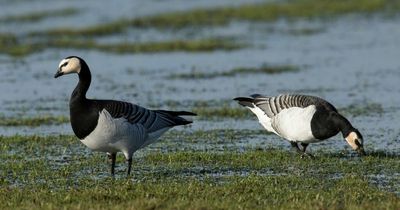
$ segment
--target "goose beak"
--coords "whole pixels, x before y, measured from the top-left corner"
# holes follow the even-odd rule
[[[357,152],[360,156],[365,156],[366,154],[366,153],[363,147],[360,147],[356,150]]]
[[[63,75],[64,73],[60,70],[62,69],[59,69],[54,76],[54,78],[57,78]]]

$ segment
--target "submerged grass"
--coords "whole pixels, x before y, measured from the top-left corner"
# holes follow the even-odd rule
[[[47,125],[68,123],[69,121],[69,117],[64,116],[60,116],[44,115],[46,116],[26,117],[8,117],[0,116],[0,126],[28,126],[35,127],[43,125]]]
[[[220,50],[231,50],[238,49],[243,47],[243,45],[236,44],[233,40],[229,39],[217,39],[209,38],[211,39],[189,40],[182,40],[157,42],[139,43],[101,44],[97,43],[93,41],[79,41],[67,39],[68,40],[59,40],[55,42],[50,42],[50,47],[64,48],[87,49],[92,49],[109,52],[120,53],[141,53],[154,52],[177,51],[185,51],[192,52]]]
[[[181,12],[176,12],[138,18],[134,19],[123,19],[108,23],[79,29],[55,29],[44,32],[40,32],[34,33],[34,35],[55,36],[100,36],[124,32],[128,27],[152,27],[162,29],[176,29],[188,27],[222,25],[234,20],[263,21],[274,21],[280,18],[294,19],[299,18],[318,18],[329,17],[352,13],[362,13],[367,14],[382,11],[398,11],[400,8],[400,4],[390,0],[340,0],[336,1],[322,0],[299,0],[295,1],[273,2],[243,5],[236,7],[215,8],[207,9],[198,9]]]
[[[0,47],[0,52],[6,53],[13,56],[22,56],[41,51],[48,48],[63,48],[92,50],[96,50],[113,53],[118,53],[122,54],[127,53],[142,53],[165,52],[179,51],[194,52],[199,52],[219,50],[226,50],[228,51],[242,48],[246,45],[237,43],[231,39],[212,38],[195,40],[175,40],[159,42],[133,43],[100,44],[92,40],[77,40],[69,39],[47,40],[44,42],[24,43],[19,41],[12,35],[0,35]]]
[[[0,22],[6,23],[13,22],[36,22],[47,18],[62,17],[71,16],[76,14],[80,11],[79,10],[74,8],[64,8],[66,9],[50,10],[42,11],[29,13],[20,15],[9,16],[1,18],[0,17]]]
[[[280,18],[286,18],[290,19],[301,18],[311,18],[330,17],[344,14],[355,13],[369,13],[381,11],[386,9],[388,10],[399,9],[399,7],[393,8],[392,5],[396,5],[393,1],[387,0],[340,0],[336,1],[322,0],[299,0],[295,1],[291,1],[267,3],[263,3],[251,5],[244,5],[236,7],[211,9],[199,9],[185,12],[164,14],[136,19],[132,21],[131,25],[138,27],[176,28],[210,25],[218,25],[225,24],[233,20],[266,21],[274,21]]]
[[[197,115],[199,119],[208,120],[217,120],[223,118],[229,118],[248,119],[254,117],[254,114],[253,114],[247,109],[238,105],[238,107],[232,107],[228,105],[224,105],[220,107],[197,107],[192,109],[191,111],[197,114]]]
[[[0,46],[4,46],[9,47],[7,46],[15,45],[17,42],[17,37],[10,33],[1,33],[0,36]]]
[[[233,69],[228,71],[218,72],[207,72],[194,70],[189,73],[173,74],[168,77],[168,78],[173,79],[210,79],[220,77],[230,77],[239,75],[250,74],[277,74],[293,72],[298,72],[300,68],[295,66],[289,65],[273,66],[265,64],[257,68],[245,68],[247,67],[235,68]]]
[[[345,107],[338,110],[343,114],[349,114],[355,116],[364,116],[379,115],[384,113],[384,110],[381,104],[375,103],[364,103],[363,106],[362,106],[355,104],[350,105],[347,107]]]
[[[314,159],[302,159],[292,153],[275,149],[256,150],[248,148],[243,152],[232,151],[216,152],[212,151],[202,152],[193,150],[169,152],[157,151],[150,153],[146,149],[134,157],[133,175],[129,178],[124,178],[125,166],[122,156],[118,156],[116,178],[111,178],[108,173],[108,165],[105,154],[94,153],[88,154],[81,143],[74,137],[68,136],[14,136],[10,137],[0,137],[0,158],[4,161],[0,161],[0,209],[119,209],[123,208],[134,209],[249,209],[400,209],[398,172],[400,168],[398,155],[387,155],[383,153],[372,153],[362,159],[328,153],[322,153]],[[370,177],[381,177],[379,182]]]

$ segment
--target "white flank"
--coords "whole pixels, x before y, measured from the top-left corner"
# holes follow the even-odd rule
[[[162,134],[163,134],[171,128],[173,127],[166,127],[164,128],[163,128],[148,134],[148,137],[144,143],[141,147],[142,148],[143,148],[157,141]]]
[[[273,128],[271,125],[271,120],[265,113],[265,112],[258,107],[254,105],[254,107],[246,107],[248,108],[256,115],[260,123],[267,131],[272,132],[278,135],[279,135]]]
[[[104,108],[100,113],[97,126],[85,139],[80,141],[89,148],[93,150],[106,152],[110,153],[123,152],[127,159],[131,158],[134,152],[140,148],[146,141],[148,136],[144,127],[140,124],[130,124],[126,119],[122,118],[114,119]]]
[[[285,109],[280,112],[275,116],[271,119],[272,126],[277,133],[284,138],[290,141],[309,143],[321,141],[316,139],[312,134],[311,125],[311,121],[313,116],[316,111],[316,106],[312,105],[305,108],[293,107]]]

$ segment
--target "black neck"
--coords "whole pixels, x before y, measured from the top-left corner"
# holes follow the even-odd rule
[[[83,100],[86,99],[86,94],[89,88],[91,81],[91,74],[88,66],[82,59],[81,61],[81,69],[79,75],[79,81],[77,85],[72,94],[71,99],[79,99]]]
[[[355,129],[347,119],[341,115],[337,113],[332,119],[334,123],[339,129],[339,131],[344,135],[342,136],[346,137],[348,136],[350,132],[354,131]]]
[[[91,81],[91,74],[89,68],[85,62],[81,59],[81,69],[79,73],[79,81],[71,96],[70,103],[70,115],[71,125],[73,130],[75,134],[78,138],[83,139],[93,131],[97,125],[98,118],[99,114],[99,110],[97,107],[93,107],[91,101],[86,98],[86,94],[89,88]]]

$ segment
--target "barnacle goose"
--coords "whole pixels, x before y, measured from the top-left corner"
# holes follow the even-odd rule
[[[269,97],[255,94],[250,97],[239,97],[234,99],[241,105],[250,109],[257,117],[262,126],[268,131],[276,134],[288,140],[293,148],[303,155],[311,155],[305,152],[307,147],[311,143],[318,142],[329,138],[341,132],[348,144],[361,155],[366,155],[363,146],[363,138],[360,132],[352,126],[350,122],[338,112],[334,106],[325,100],[318,97],[305,95],[281,95],[274,97]],[[299,148],[298,143],[303,147]]]
[[[122,152],[128,163],[128,168],[127,173],[129,176],[131,169],[133,152],[154,142],[165,132],[173,126],[190,124],[192,121],[187,120],[180,116],[193,116],[197,114],[183,111],[150,110],[134,104],[122,101],[108,100],[94,100],[85,98],[91,82],[91,74],[88,66],[82,58],[75,56],[71,56],[62,60],[59,65],[58,70],[54,77],[56,78],[66,74],[77,73],[79,76],[79,81],[71,96],[69,105],[70,109],[70,120],[73,131],[83,144],[92,150],[106,152],[111,160],[111,174],[114,175],[114,170],[117,152]]]

